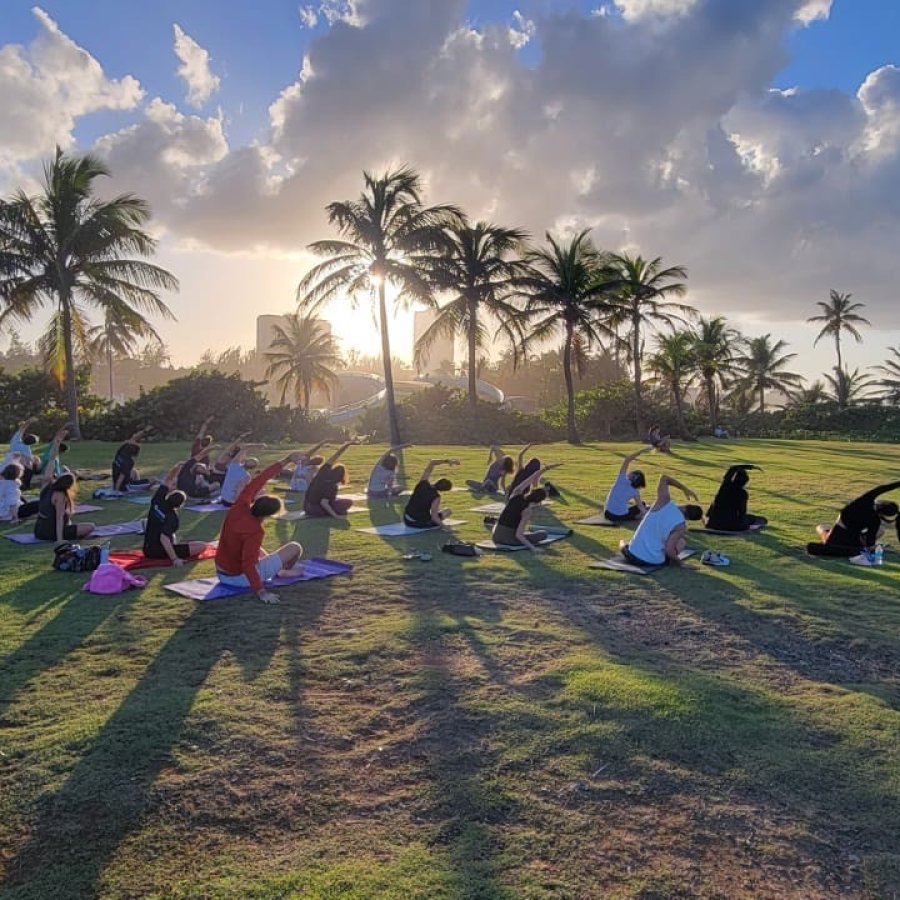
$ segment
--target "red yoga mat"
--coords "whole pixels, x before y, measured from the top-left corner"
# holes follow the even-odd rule
[[[119,565],[128,570],[156,567],[171,567],[171,562],[167,559],[147,558],[141,550],[132,550],[130,551],[118,551],[110,552],[108,561]],[[192,557],[184,562],[194,562],[214,558],[216,553],[216,547],[208,546],[199,554]]]

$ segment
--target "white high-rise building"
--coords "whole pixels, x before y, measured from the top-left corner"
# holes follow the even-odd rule
[[[421,375],[443,374],[453,373],[455,358],[455,341],[453,337],[440,336],[434,341],[427,352],[415,366]],[[427,310],[414,312],[414,335],[413,356],[415,352],[415,344],[436,319],[437,313],[433,310]]]

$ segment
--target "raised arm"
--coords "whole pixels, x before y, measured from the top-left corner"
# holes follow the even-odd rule
[[[375,464],[381,466],[389,455],[398,453],[413,446],[410,442],[405,444],[392,446],[381,455]]]
[[[308,450],[304,451],[307,457],[311,457],[315,455],[322,447],[326,446],[331,442],[327,441],[321,441],[311,446]]]
[[[162,482],[167,488],[169,490],[174,490],[177,484],[178,475],[184,463],[179,461],[178,463],[174,464],[164,478]]]
[[[523,447],[518,456],[517,468],[521,470],[524,466],[524,459],[526,454],[532,447],[537,445],[533,443],[529,443]]]
[[[498,462],[503,458],[504,454],[502,448],[498,445],[495,444],[490,447],[487,463],[490,467],[491,463]]]
[[[873,502],[881,495],[900,488],[900,481],[897,481],[874,488],[859,497],[857,502]]]
[[[643,447],[624,457],[619,472],[620,475],[626,475],[630,466],[638,457],[647,453],[652,452],[653,447]]]
[[[524,493],[532,487],[536,485],[547,471],[560,467],[562,463],[553,463],[542,467],[536,472],[526,479],[522,480],[510,494],[509,499]]]
[[[55,465],[59,455],[59,451],[62,440],[61,430],[54,437],[44,470],[41,475],[40,483],[43,488],[54,480]]]
[[[434,469],[435,468],[440,465],[448,465],[452,466],[460,464],[458,460],[453,458],[446,458],[442,459],[432,459],[426,466],[419,480],[422,481],[429,481]]]
[[[347,441],[340,445],[336,451],[325,461],[325,465],[333,466],[345,451],[351,446],[359,442],[355,440]]]
[[[730,467],[723,478],[723,483],[729,483],[733,481],[738,472],[761,468],[753,464],[737,464]]]
[[[664,474],[660,476],[657,492],[656,506],[661,507],[671,502],[671,498],[669,490],[670,486],[675,487],[682,491],[688,499],[694,500],[698,500],[697,495],[679,481],[671,476]]]

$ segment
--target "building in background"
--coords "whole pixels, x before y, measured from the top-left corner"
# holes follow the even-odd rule
[[[442,336],[435,340],[427,352],[416,364],[417,372],[422,375],[445,374],[450,374],[454,373],[455,357],[455,341],[453,337],[446,337]],[[433,310],[426,310],[414,312],[413,359],[415,355],[415,344],[435,320],[437,313]]]

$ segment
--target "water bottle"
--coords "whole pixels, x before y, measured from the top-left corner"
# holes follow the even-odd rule
[[[884,548],[882,544],[877,544],[874,548],[872,555],[872,561],[873,565],[878,566],[882,565],[883,563]]]
[[[100,563],[103,564],[107,563],[108,561],[110,550],[110,542],[107,542],[101,546],[100,551]]]

